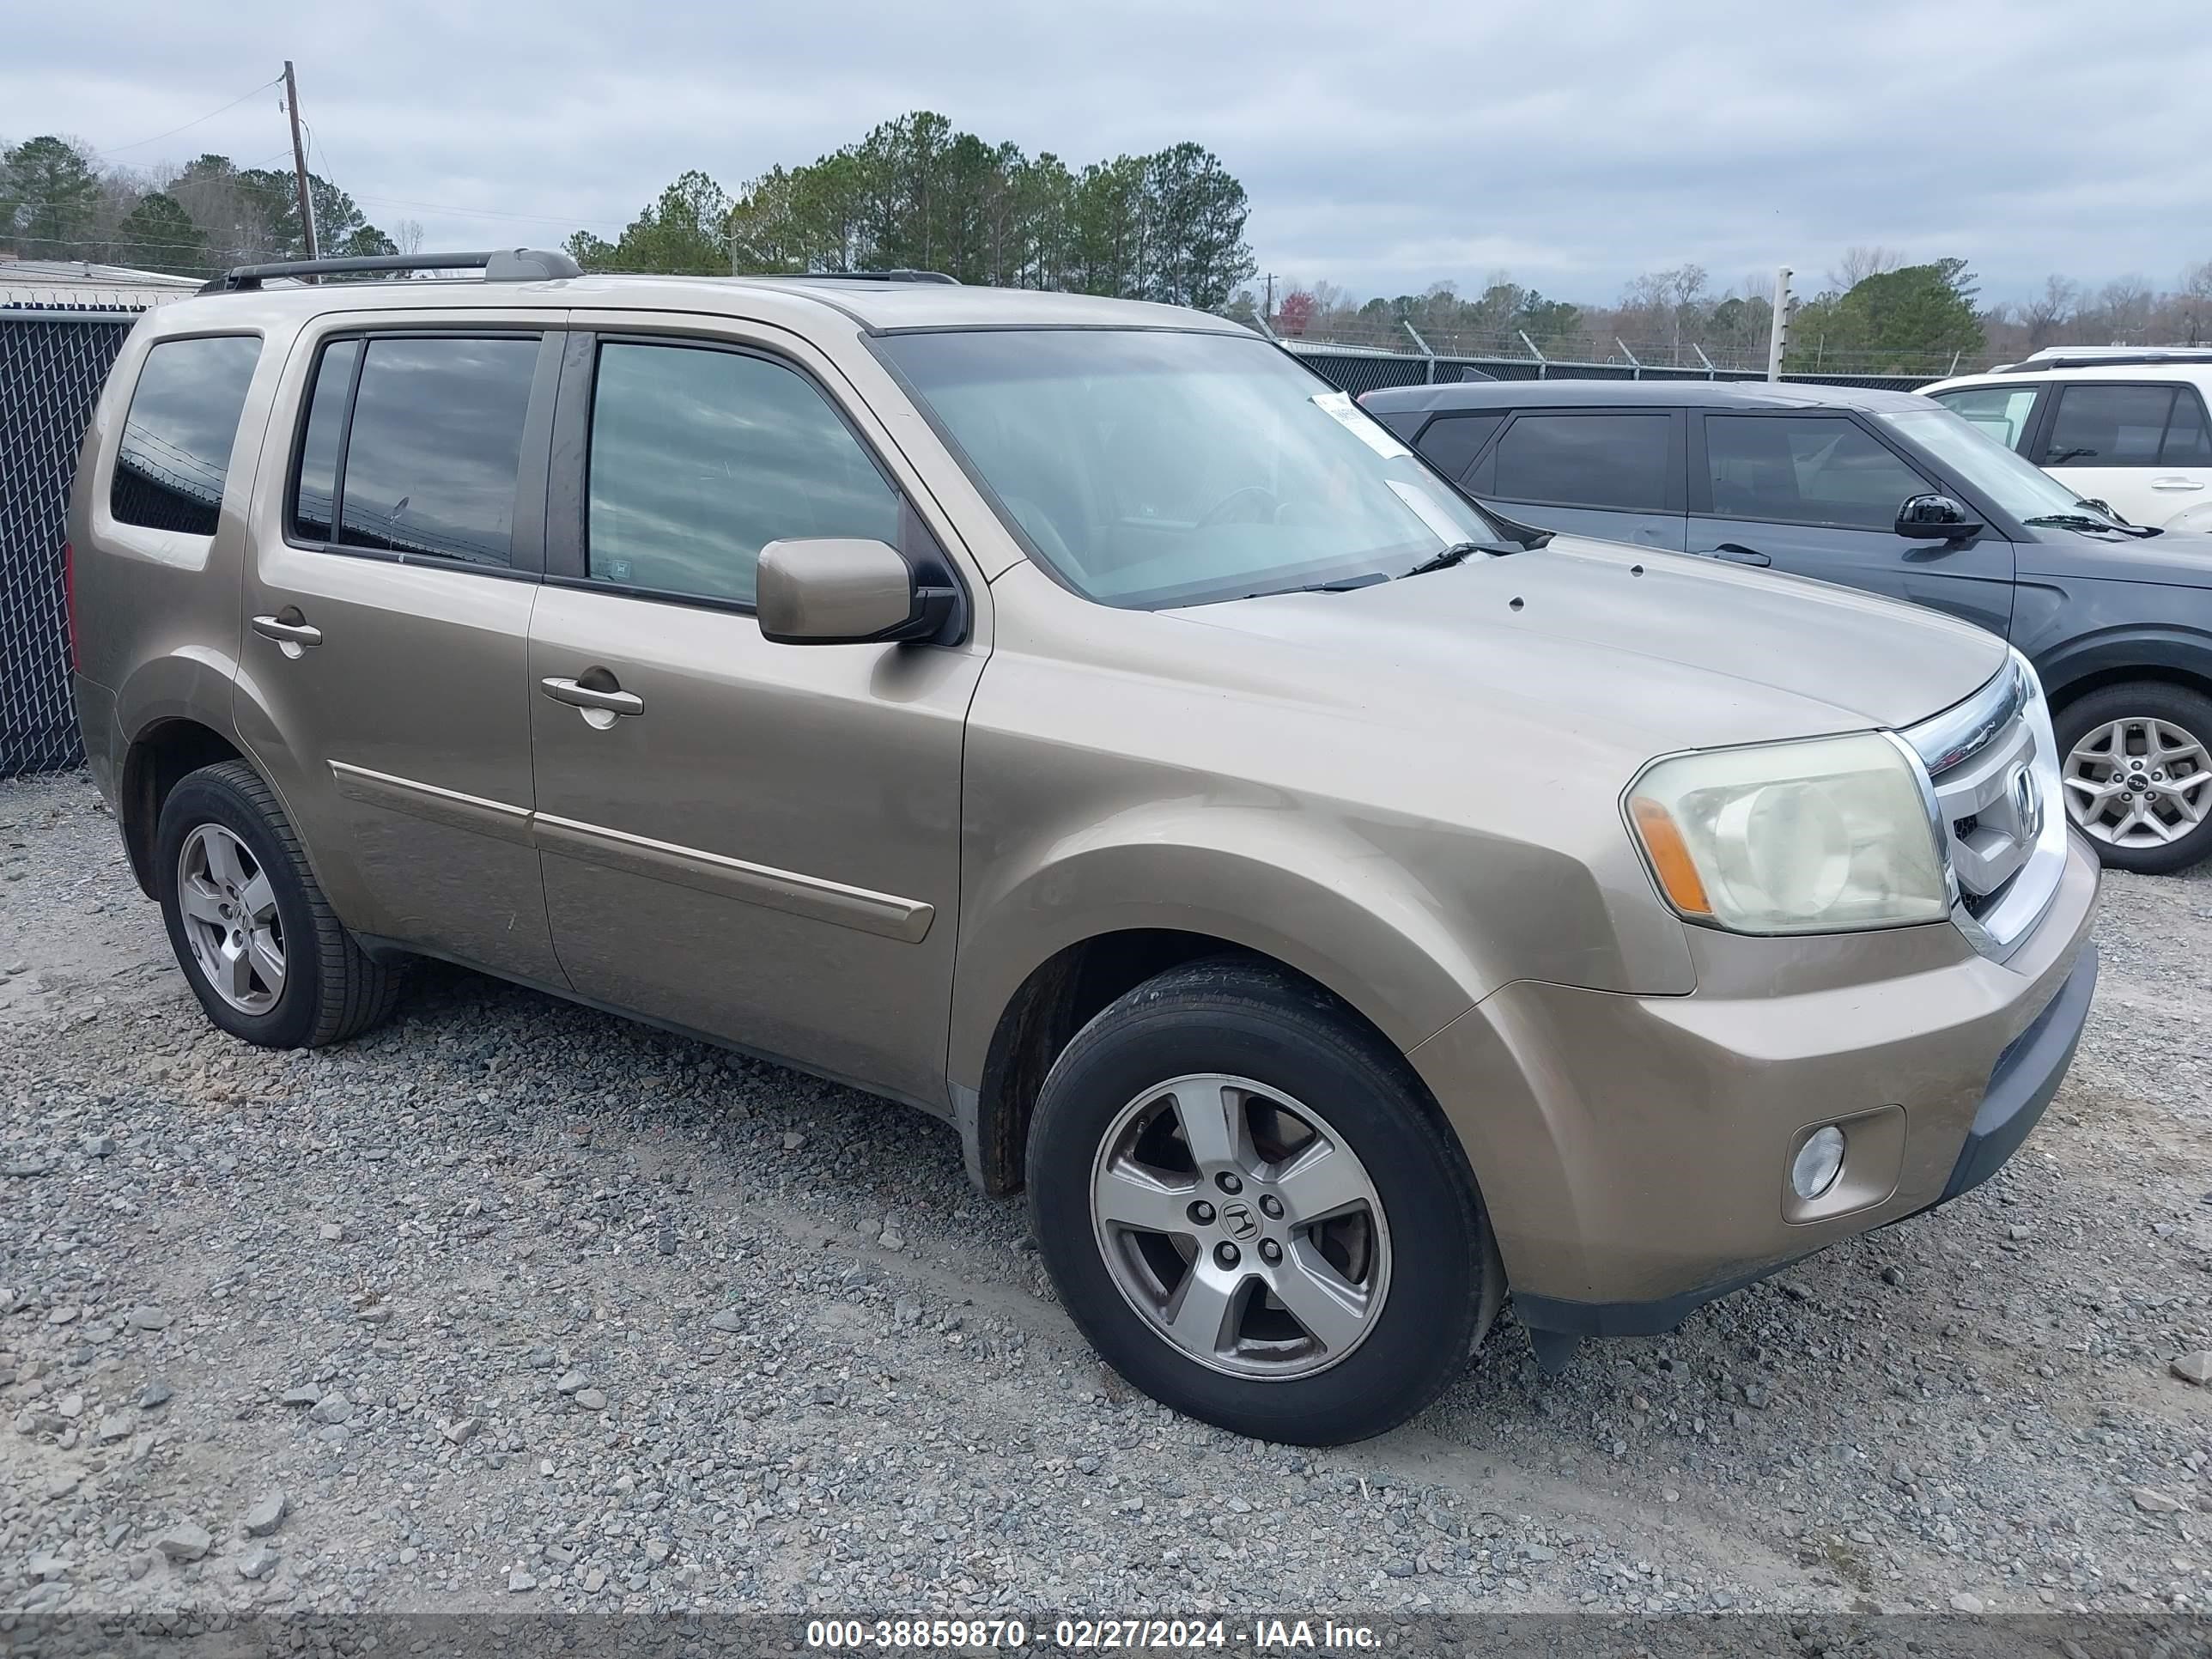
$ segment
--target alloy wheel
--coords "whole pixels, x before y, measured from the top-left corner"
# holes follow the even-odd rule
[[[1283,1381],[1321,1372],[1347,1357],[1372,1330],[1388,1296],[1391,1244],[1382,1203],[1364,1164],[1320,1113],[1281,1092],[1236,1076],[1210,1073],[1178,1078],[1147,1091],[1121,1109],[1103,1139],[1091,1179],[1095,1238],[1120,1292],[1173,1346],[1204,1366],[1233,1375]]]
[[[229,1006],[249,1015],[266,1014],[281,997],[285,981],[284,940],[275,895],[269,878],[244,842],[223,825],[210,823],[199,825],[185,837],[179,853],[177,896],[183,929],[195,962],[208,983]]]
[[[2075,824],[2097,841],[2118,847],[2154,848],[2176,842],[2199,828],[2212,801],[2212,757],[2196,734],[2170,721],[2147,717],[2130,717],[2108,721],[2085,732],[2066,757],[2063,780],[2069,813]]]

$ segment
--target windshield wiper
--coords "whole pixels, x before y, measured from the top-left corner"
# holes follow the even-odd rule
[[[1477,554],[1508,556],[1524,550],[1520,544],[1468,540],[1452,544],[1402,574],[1408,578],[1455,567]]]
[[[1249,599],[1292,592],[1342,592],[1378,584],[1390,580],[1386,573],[1370,572],[1356,576],[1325,582],[1279,589],[1262,590],[1243,596]]]
[[[2124,526],[2106,519],[2084,514],[2050,514],[2028,518],[2021,521],[2030,526],[2045,526],[2066,528],[2087,532],[2106,532],[2123,534],[2139,533],[2140,527]]]

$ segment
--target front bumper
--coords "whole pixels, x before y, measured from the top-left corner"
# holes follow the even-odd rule
[[[2087,1016],[2097,968],[2088,945],[2099,871],[2086,845],[2069,836],[2065,867],[2045,916],[2002,963],[1978,954],[1948,926],[1817,940],[1772,941],[1707,933],[1698,939],[1699,990],[1688,997],[1637,998],[1522,981],[1503,988],[1411,1055],[1468,1147],[1504,1260],[1518,1317],[1531,1328],[1577,1334],[1634,1335],[1670,1329],[1695,1308],[1826,1246],[1926,1210],[1984,1181],[2019,1147],[2062,1081]],[[1797,1201],[1788,1188],[1789,1159],[1805,1135],[1823,1123],[1843,1122],[1848,1143],[1844,1176],[1817,1202]]]

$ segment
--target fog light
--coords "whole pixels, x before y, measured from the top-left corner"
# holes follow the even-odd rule
[[[1832,1125],[1819,1129],[1805,1141],[1793,1161],[1790,1175],[1794,1192],[1801,1199],[1808,1200],[1819,1198],[1832,1187],[1841,1170],[1846,1139],[1841,1129]]]

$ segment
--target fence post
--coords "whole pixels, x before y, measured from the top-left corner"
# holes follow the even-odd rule
[[[1425,360],[1425,384],[1434,384],[1436,356],[1409,319],[1401,319],[1401,325],[1413,341]]]
[[[1632,379],[1641,380],[1641,365],[1639,361],[1632,351],[1617,335],[1615,340],[1616,346],[1627,358],[1632,368]]]
[[[1692,348],[1696,352],[1707,372],[1709,380],[1717,380],[1717,371],[1700,345],[1692,341]]]
[[[1548,362],[1544,355],[1524,331],[1516,331],[1518,337],[1539,365],[1538,380],[1547,379]]]
[[[1779,381],[1788,346],[1790,323],[1790,267],[1778,267],[1777,273],[1771,307],[1770,334],[1766,380],[1771,382]]]

